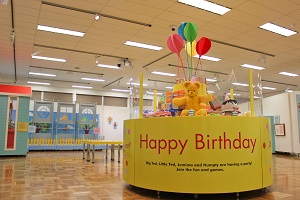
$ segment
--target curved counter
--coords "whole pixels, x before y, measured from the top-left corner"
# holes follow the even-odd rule
[[[248,191],[267,187],[271,185],[273,181],[272,168],[272,159],[270,126],[268,118],[258,117],[245,117],[210,116],[206,117],[172,117],[124,120],[123,180],[132,185],[143,188],[160,191],[201,194],[202,193],[224,193]]]

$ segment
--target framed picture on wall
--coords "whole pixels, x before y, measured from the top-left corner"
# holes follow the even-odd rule
[[[278,136],[285,136],[285,124],[275,124],[275,135]]]

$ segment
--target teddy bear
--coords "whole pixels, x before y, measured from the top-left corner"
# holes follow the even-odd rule
[[[174,98],[172,101],[173,104],[177,106],[184,106],[184,111],[183,109],[180,116],[188,116],[189,114],[189,110],[194,110],[194,115],[197,116],[206,116],[207,114],[206,107],[206,103],[207,103],[212,100],[212,96],[211,94],[207,94],[199,96],[198,97],[198,92],[201,85],[201,83],[197,81],[193,83],[189,81],[185,81],[183,84],[185,91],[185,96],[180,98]]]

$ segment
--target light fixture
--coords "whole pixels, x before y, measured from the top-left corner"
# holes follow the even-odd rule
[[[262,89],[272,90],[276,90],[278,88],[268,87],[262,87]]]
[[[155,71],[151,72],[151,73],[159,75],[172,76],[176,76],[176,74],[168,73],[162,72]]]
[[[232,85],[243,86],[250,86],[247,84],[241,83],[233,82]]]
[[[83,37],[85,33],[83,32],[75,31],[64,29],[63,29],[52,27],[42,25],[38,25],[37,29],[39,30],[51,32],[56,33],[70,35],[72,36]]]
[[[87,78],[81,78],[82,80],[95,81],[99,82],[103,82],[106,80],[101,79]]]
[[[94,18],[97,22],[101,17],[99,14],[96,14]]]
[[[109,65],[103,64],[98,64],[97,66],[105,68],[119,69],[120,69],[119,63],[118,66]]]
[[[138,47],[143,48],[149,49],[152,50],[157,50],[157,51],[162,49],[162,47],[158,46],[151,45],[147,44],[140,43],[131,41],[127,41],[123,44],[130,46]]]
[[[178,0],[178,2],[192,6],[198,8],[215,13],[221,15],[222,15],[230,11],[231,9],[214,3],[203,0]]]
[[[242,64],[241,67],[243,67],[257,70],[261,70],[266,69],[264,67],[256,66],[248,64]]]
[[[173,87],[169,86],[164,87],[167,89],[173,89]]]
[[[154,92],[148,91],[147,90],[146,94],[154,95]],[[163,93],[156,92],[156,95],[163,95]]]
[[[124,62],[124,66],[127,67],[131,67],[132,68],[133,67],[132,63],[127,59],[129,58],[125,58],[123,62]]]
[[[48,57],[38,56],[34,56],[33,54],[32,58],[37,59],[45,60],[52,61],[62,62],[66,62],[66,60],[64,59],[54,58]]]
[[[234,93],[233,96],[240,96],[242,94],[238,94]],[[227,95],[230,95],[230,93],[227,93]]]
[[[222,59],[214,57],[213,57],[202,55],[200,58],[204,60],[212,61],[217,62],[221,60],[222,60]],[[199,58],[199,55],[198,54],[193,57],[195,58]]]
[[[98,64],[99,62],[99,60],[100,56],[98,55],[96,55],[95,58],[95,63]]]
[[[33,72],[29,72],[30,75],[34,75],[45,76],[55,77],[57,75],[52,74],[40,73]]]
[[[82,86],[76,85],[72,85],[73,88],[77,88],[88,89],[92,89],[92,87],[90,86]]]
[[[294,91],[288,87],[286,87],[285,92],[289,92],[290,93]]]
[[[112,91],[125,92],[130,92],[130,90],[126,90],[118,89],[111,89]]]
[[[50,83],[39,82],[35,82],[30,81],[26,82],[29,84],[33,84],[46,85],[50,85]]]
[[[137,83],[128,82],[127,84],[132,85],[139,86],[141,84]],[[143,86],[148,86],[148,84],[143,84]]]
[[[283,27],[270,23],[265,23],[267,24],[264,24],[260,26],[259,27],[259,28],[273,32],[284,36],[288,36],[287,37],[292,35],[297,34],[297,32],[292,30],[287,29]]]
[[[217,82],[217,80],[215,79],[211,79],[207,78],[206,81],[211,82]]]
[[[35,56],[41,53],[43,51],[39,49],[37,51],[31,54],[31,56]]]
[[[211,94],[216,92],[212,91],[207,91],[207,93],[211,93]]]
[[[292,73],[286,72],[280,72],[279,74],[288,76],[295,77],[299,76],[300,75]]]

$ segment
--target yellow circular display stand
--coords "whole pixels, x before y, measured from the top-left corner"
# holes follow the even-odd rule
[[[207,116],[209,117],[175,117],[140,119],[132,119],[124,121],[123,179],[129,184],[139,187],[153,190],[171,192],[200,194],[203,193],[227,193],[248,191],[268,187],[273,183],[271,140],[269,119],[260,117]]]

